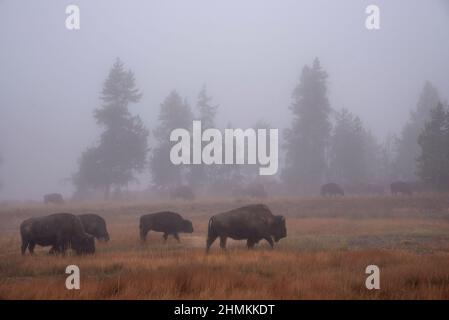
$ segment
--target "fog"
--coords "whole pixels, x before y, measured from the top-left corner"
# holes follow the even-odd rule
[[[193,110],[199,90],[205,83],[214,103],[220,104],[217,120],[219,126],[250,127],[260,118],[269,121],[273,127],[281,129],[288,127],[291,119],[291,95],[304,65],[310,64],[316,56],[329,75],[329,101],[333,109],[346,108],[361,117],[365,125],[381,138],[391,133],[399,134],[416,102],[424,82],[429,80],[437,87],[443,100],[449,98],[449,3],[444,0],[422,1],[287,1],[234,0],[222,1],[191,0],[187,1],[113,1],[109,0],[63,1],[26,1],[0,0],[0,152],[3,162],[0,166],[0,199],[40,199],[44,193],[57,191],[69,196],[74,189],[69,179],[76,169],[81,152],[97,140],[100,132],[92,116],[93,110],[100,105],[99,95],[104,79],[117,56],[135,73],[137,86],[144,93],[141,101],[129,109],[140,116],[150,131],[156,124],[160,104],[173,88],[188,100]],[[69,4],[79,4],[81,16],[81,29],[73,32],[65,28],[65,7]],[[365,8],[372,3],[380,7],[381,30],[370,31],[365,28]],[[150,177],[143,175],[137,188],[146,188]]]

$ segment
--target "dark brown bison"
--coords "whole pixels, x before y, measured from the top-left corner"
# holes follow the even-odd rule
[[[95,251],[95,243],[93,237],[85,232],[80,219],[75,215],[67,213],[57,213],[46,216],[27,219],[20,226],[20,230],[22,242],[21,251],[24,255],[28,247],[30,254],[33,254],[35,245],[46,246],[52,246],[55,252],[60,252],[64,255],[68,248],[72,248],[78,254],[93,254]]]
[[[237,240],[247,240],[247,245],[248,249],[253,248],[260,240],[265,239],[273,249],[274,244],[273,237],[275,242],[287,236],[285,220],[284,216],[275,216],[266,205],[260,204],[255,204],[246,206],[229,211],[217,214],[210,218],[208,226],[208,231],[206,248],[206,252],[208,252],[213,242],[219,237],[220,239],[220,247],[225,250],[227,237]]]
[[[408,195],[412,195],[412,190],[408,183],[400,181],[395,182],[391,183],[390,188],[392,194],[395,195],[399,194]]]
[[[323,185],[321,188],[321,195],[324,196],[336,196],[341,195],[339,196],[344,196],[344,192],[343,190],[338,184],[334,183],[330,183]]]
[[[100,241],[109,241],[109,235],[106,227],[106,223],[104,219],[98,215],[91,213],[83,214],[77,216],[80,220],[86,233],[92,236]],[[52,254],[58,252],[57,247],[52,247],[49,253]]]
[[[107,229],[105,220],[97,214],[89,213],[86,214],[82,214],[78,215],[83,225],[85,232],[93,236],[97,239],[101,241],[109,241],[109,235]]]
[[[53,194],[48,194],[44,195],[44,204],[50,204],[48,203],[59,204],[63,204],[64,202],[62,195],[58,193],[51,193]]]
[[[140,238],[144,242],[149,231],[164,232],[163,237],[166,241],[169,235],[173,235],[178,241],[180,241],[178,233],[184,232],[185,233],[192,233],[193,229],[192,222],[188,220],[182,218],[182,216],[177,213],[168,211],[163,211],[165,212],[160,212],[148,214],[141,216],[140,221],[139,230],[140,228]]]
[[[177,200],[175,199],[180,199],[184,200],[193,201],[195,198],[195,196],[191,187],[189,186],[180,186],[170,190],[170,199]]]

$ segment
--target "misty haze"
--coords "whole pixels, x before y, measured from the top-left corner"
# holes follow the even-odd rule
[[[449,299],[449,2],[445,0],[376,1],[290,0],[207,1],[203,0],[125,0],[27,1],[0,0],[0,257],[0,298],[35,299],[336,299]],[[69,259],[91,276],[74,295],[59,285],[58,270],[65,268]],[[366,267],[381,265],[383,287],[365,288]],[[43,283],[52,290],[39,291]]]
[[[333,1],[222,1],[215,3],[204,1],[139,1],[130,5],[124,1],[76,1],[80,9],[80,30],[70,31],[65,28],[65,8],[71,2],[31,1],[0,1],[1,72],[0,77],[0,153],[3,160],[0,168],[1,200],[41,200],[42,194],[57,191],[69,198],[75,190],[70,178],[76,172],[81,152],[96,142],[101,131],[92,115],[101,104],[99,94],[109,70],[118,56],[135,75],[136,85],[143,94],[139,102],[129,106],[130,113],[139,115],[148,130],[152,131],[158,124],[159,106],[172,90],[176,90],[195,113],[199,90],[205,85],[214,105],[219,105],[215,123],[219,127],[250,128],[261,119],[281,131],[291,125],[292,92],[299,81],[302,68],[318,57],[324,70],[328,73],[328,94],[330,109],[338,111],[346,109],[362,120],[364,126],[382,144],[389,135],[400,136],[412,110],[416,109],[420,93],[426,81],[433,83],[444,103],[449,94],[449,40],[449,5],[443,1],[377,2],[381,11],[381,30],[369,31],[365,27],[367,1],[346,1],[340,4]],[[138,176],[139,184],[131,183],[127,188],[143,190],[151,183],[151,174],[146,170]],[[154,134],[149,135],[149,147],[154,147]]]

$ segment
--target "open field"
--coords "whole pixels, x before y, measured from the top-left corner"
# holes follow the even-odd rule
[[[208,219],[212,214],[254,202],[249,200],[206,200],[194,202],[122,203],[69,204],[59,207],[39,204],[0,206],[0,298],[7,299],[269,299],[449,299],[449,194],[406,197],[349,197],[342,199],[300,198],[276,198],[265,201],[274,213],[286,216],[288,236],[279,242],[273,251],[262,240],[255,250],[249,251],[244,247],[244,242],[228,241],[228,252],[220,252],[217,240],[208,256],[204,251]],[[57,257],[47,255],[49,248],[37,248],[35,256],[21,256],[18,227],[21,221],[29,217],[64,211],[74,213],[95,212],[106,218],[111,239],[108,244],[98,243],[95,256],[79,257],[75,256]],[[141,214],[162,210],[175,210],[193,221],[194,234],[181,234],[181,244],[171,238],[164,244],[161,234],[150,233],[147,243],[142,245],[138,239],[138,219]],[[81,268],[81,291],[65,289],[65,266],[75,264]],[[381,289],[370,291],[365,288],[365,267],[371,264],[379,265],[381,272]]]

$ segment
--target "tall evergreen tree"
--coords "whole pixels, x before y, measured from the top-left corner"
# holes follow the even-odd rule
[[[170,133],[175,129],[180,128],[191,130],[193,115],[187,102],[183,100],[175,90],[168,95],[160,106],[159,121],[159,125],[154,131],[154,136],[157,141],[157,146],[153,149],[153,153],[150,162],[150,169],[152,176],[153,183],[160,187],[172,187],[186,182],[186,167],[173,164],[170,159],[170,151],[172,147],[176,142],[170,142]]]
[[[214,128],[215,126],[215,119],[218,109],[218,105],[213,105],[211,102],[213,97],[208,96],[206,86],[204,85],[201,90],[198,96],[197,108],[199,113],[199,120],[201,120],[203,129]]]
[[[314,59],[312,67],[305,66],[302,71],[300,82],[294,90],[292,96],[293,102],[290,108],[293,114],[293,118],[291,127],[285,131],[286,151],[286,156],[285,167],[282,173],[283,180],[291,187],[307,187],[313,190],[321,183],[326,169],[326,157],[325,153],[330,134],[331,126],[329,120],[330,109],[327,94],[327,81],[328,75],[322,68],[318,59]]]
[[[83,152],[79,164],[79,171],[72,177],[78,190],[89,188],[104,188],[105,198],[109,197],[111,187],[119,188],[134,180],[136,173],[142,172],[145,166],[148,147],[147,140],[149,133],[138,116],[131,115],[128,109],[128,104],[139,102],[142,95],[136,87],[133,71],[126,71],[121,60],[117,58],[104,83],[101,95],[102,105],[94,111],[94,116],[97,122],[104,130],[101,135],[99,143]]]
[[[202,131],[211,128],[215,128],[215,119],[218,109],[218,105],[212,105],[212,99],[207,93],[207,89],[204,85],[198,95],[197,108],[198,115],[197,119],[201,121],[202,127]],[[191,186],[196,189],[204,189],[210,184],[213,179],[213,176],[216,172],[217,167],[213,165],[197,164],[191,165],[188,179]],[[202,142],[203,147],[209,142]]]
[[[430,120],[425,124],[425,128],[419,136],[418,141],[421,148],[421,154],[417,159],[418,174],[423,181],[440,190],[449,188],[449,112],[440,102],[430,113]]]
[[[401,137],[398,144],[398,152],[395,166],[397,170],[398,178],[405,180],[414,180],[417,178],[416,171],[416,159],[420,153],[420,148],[418,144],[418,136],[424,128],[425,123],[428,119],[431,109],[435,108],[440,101],[438,93],[435,87],[430,82],[426,82],[424,86],[415,110],[410,113],[410,118],[403,128]]]
[[[330,164],[331,180],[346,184],[358,183],[366,180],[366,161],[364,146],[365,140],[364,131],[361,120],[344,109],[336,115],[336,122],[333,135],[331,139],[330,150]]]

